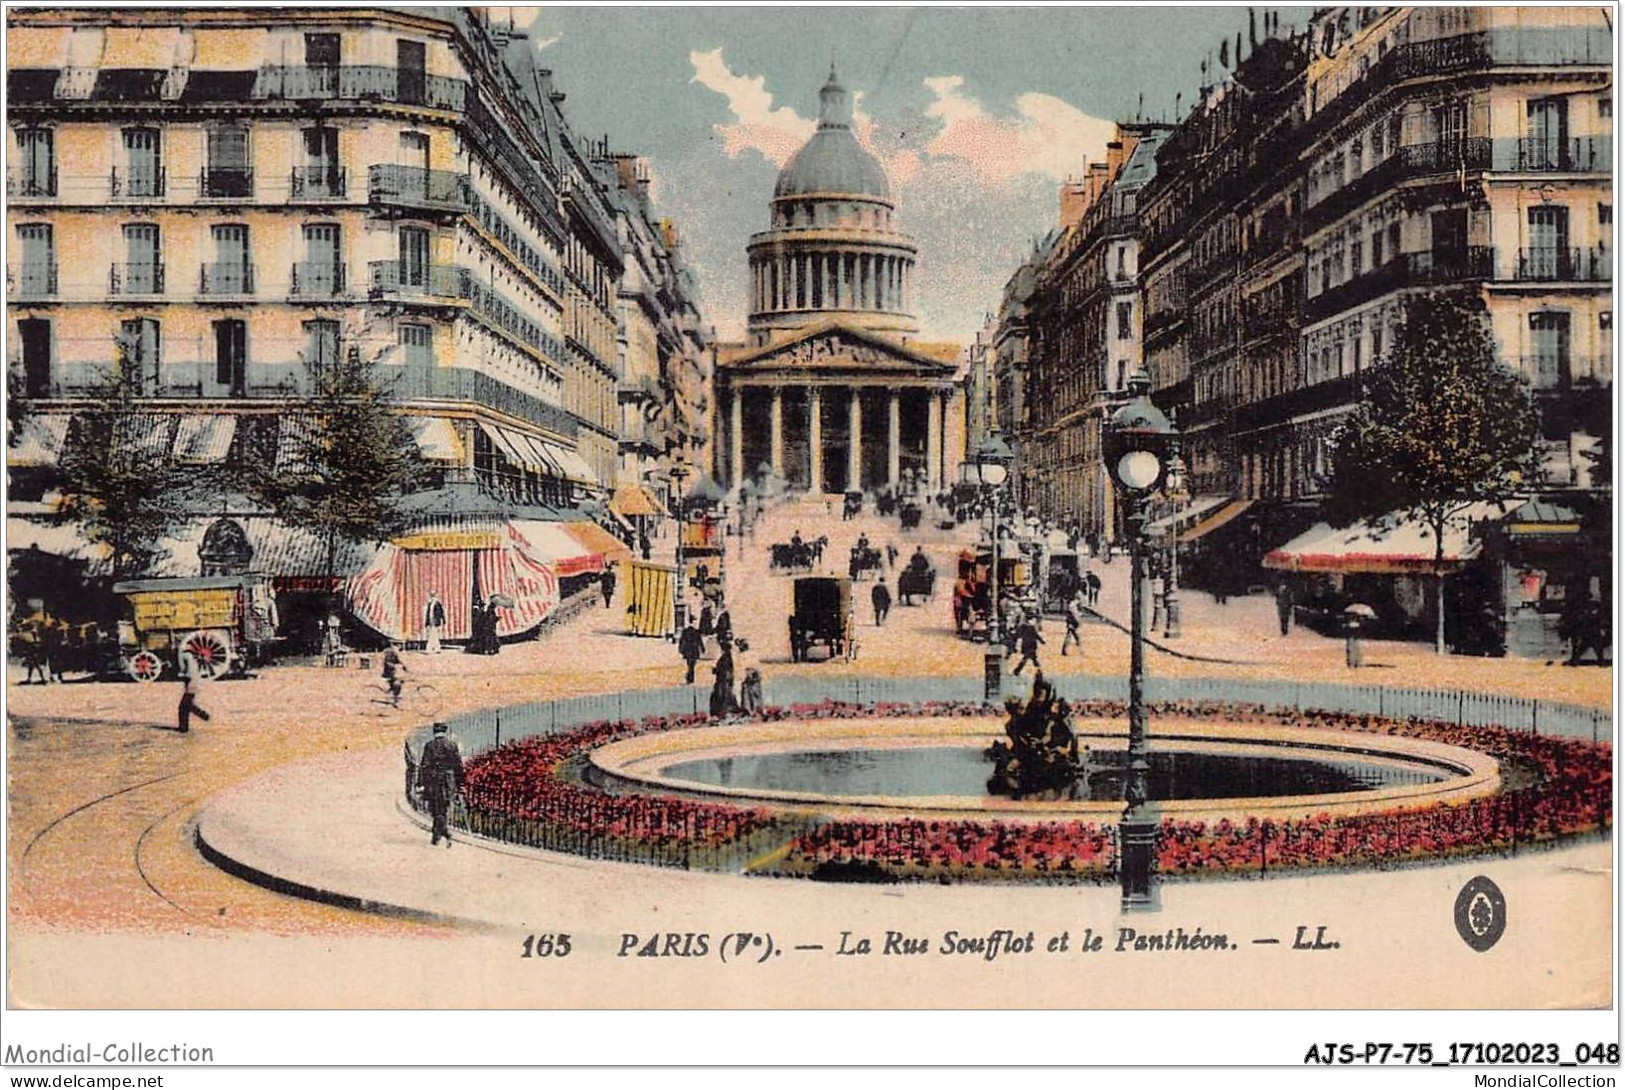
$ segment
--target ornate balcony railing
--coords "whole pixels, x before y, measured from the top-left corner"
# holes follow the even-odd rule
[[[269,65],[259,69],[252,94],[255,99],[300,101],[327,100],[392,103],[455,111],[463,111],[467,95],[467,83],[461,80],[382,65],[285,66]]]
[[[1589,249],[1558,247],[1533,247],[1520,249],[1514,276],[1519,281],[1605,282],[1612,279],[1611,251],[1598,247]]]
[[[14,295],[20,299],[34,299],[55,296],[58,291],[58,269],[56,260],[35,262],[26,262],[19,267],[19,272],[12,286]]]
[[[1608,135],[1574,137],[1564,140],[1553,140],[1534,138],[1521,138],[1517,141],[1515,169],[1522,171],[1545,172],[1607,173],[1612,167],[1612,138]]]
[[[255,292],[255,268],[252,264],[236,262],[214,262],[201,265],[199,294],[208,296],[249,295]]]
[[[254,172],[251,168],[232,167],[228,168],[205,168],[200,172],[199,193],[206,198],[229,198],[244,199],[252,197],[254,189]]]
[[[457,212],[467,211],[470,207],[469,179],[466,174],[393,164],[373,165],[369,170],[369,202],[373,204]]]
[[[330,297],[342,294],[346,289],[346,267],[342,262],[297,262],[292,267],[290,283],[290,295],[294,297]]]
[[[1382,265],[1305,300],[1303,305],[1304,321],[1312,322],[1346,310],[1399,288],[1444,284],[1465,280],[1491,279],[1496,276],[1494,247],[1467,247],[1460,250],[1401,254]]]
[[[37,173],[15,172],[8,177],[7,196],[18,199],[34,199],[55,197],[58,193],[58,170],[53,164],[43,176]]]
[[[110,196],[116,199],[131,200],[163,198],[166,191],[166,171],[162,168],[153,169],[121,170],[115,167],[110,172]]]
[[[458,266],[431,265],[395,260],[369,262],[369,290],[375,296],[392,295],[413,298],[438,298],[456,300],[468,300],[468,278],[465,270]]]
[[[165,276],[164,265],[160,262],[130,262],[126,263],[115,263],[110,267],[109,292],[113,295],[158,295],[164,292]]]
[[[297,167],[292,170],[290,180],[290,198],[296,200],[341,199],[347,195],[347,176],[345,168],[335,164]]]

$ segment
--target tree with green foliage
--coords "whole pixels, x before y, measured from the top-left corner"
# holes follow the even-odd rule
[[[1536,442],[1540,422],[1525,379],[1498,363],[1485,307],[1474,294],[1440,293],[1410,298],[1392,348],[1365,373],[1362,401],[1335,435],[1328,515],[1341,526],[1361,517],[1389,527],[1402,521],[1418,521],[1433,534],[1437,652],[1445,652],[1444,589],[1444,543],[1446,531],[1463,528],[1475,504],[1503,501],[1526,489],[1536,477]]]
[[[131,336],[115,336],[116,362],[107,375],[89,390],[82,404],[76,405],[74,425],[59,461],[62,514],[79,523],[88,541],[108,547],[115,579],[141,574],[154,558],[159,538],[185,517],[195,481],[172,461],[168,444],[153,442],[153,417],[139,399],[143,389],[140,354]]]
[[[320,366],[306,361],[314,394],[298,413],[283,419],[278,447],[248,467],[245,488],[283,523],[315,532],[327,545],[326,575],[335,577],[339,542],[382,541],[408,528],[401,500],[423,482],[424,464],[402,414],[389,401],[387,389],[378,381],[374,363],[363,358],[358,346],[349,345],[336,362]]]

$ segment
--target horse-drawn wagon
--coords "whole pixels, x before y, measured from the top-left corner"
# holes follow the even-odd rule
[[[217,676],[233,669],[243,670],[265,645],[275,640],[276,614],[269,576],[235,575],[182,578],[157,578],[116,583],[112,591],[129,599],[131,617],[118,623],[119,656],[126,673],[139,682],[154,682],[167,671],[178,671],[185,653],[195,658],[205,676]]]

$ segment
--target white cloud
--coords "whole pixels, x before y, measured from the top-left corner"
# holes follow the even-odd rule
[[[716,125],[714,129],[723,139],[725,153],[732,159],[752,149],[781,168],[816,130],[816,123],[788,107],[775,107],[773,96],[765,90],[765,77],[736,75],[725,62],[720,47],[708,52],[692,51],[689,58],[695,73],[692,80],[725,97],[735,121]]]
[[[1105,146],[1116,130],[1112,122],[1088,115],[1055,96],[1030,91],[1016,98],[1014,117],[995,117],[978,101],[962,93],[963,76],[928,77],[923,83],[937,96],[924,112],[942,126],[925,148],[926,156],[961,160],[983,184],[1002,185],[1030,172],[1059,180],[1079,173],[1088,161],[1104,158]]]

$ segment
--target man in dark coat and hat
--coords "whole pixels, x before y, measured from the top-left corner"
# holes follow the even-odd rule
[[[437,845],[443,836],[449,849],[452,842],[447,822],[447,816],[452,802],[464,785],[464,767],[458,743],[449,733],[449,727],[444,721],[433,724],[433,733],[421,752],[417,773],[417,783],[429,808],[433,823],[431,845]]]
[[[679,636],[678,650],[687,667],[685,683],[694,684],[696,663],[702,657],[704,650],[704,641],[694,617],[690,614],[686,625]]]

